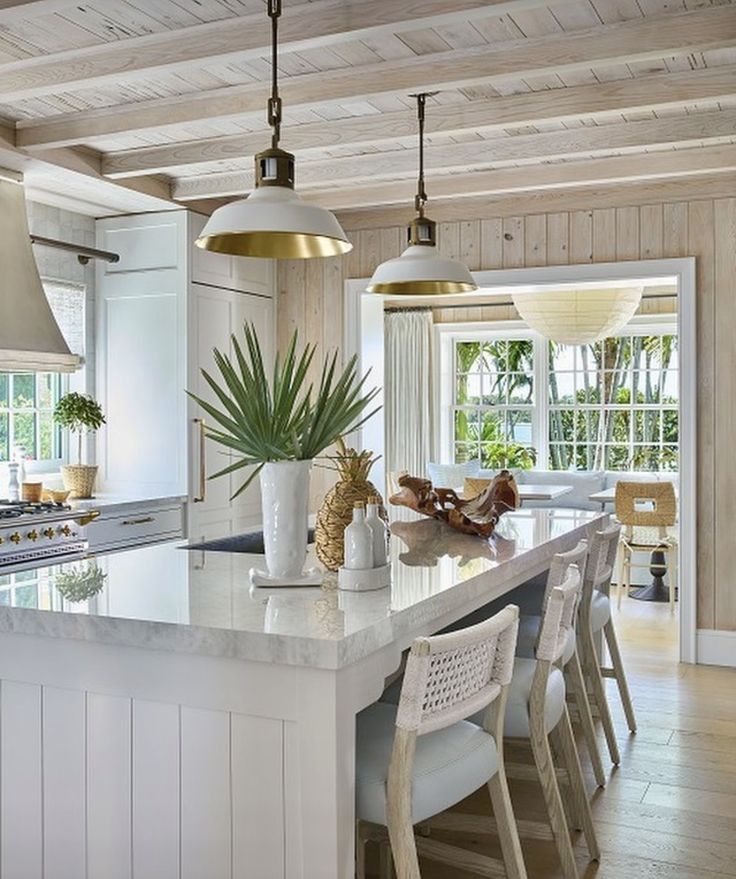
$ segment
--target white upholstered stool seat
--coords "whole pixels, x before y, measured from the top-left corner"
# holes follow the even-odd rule
[[[530,738],[529,721],[529,701],[537,663],[535,659],[517,657],[514,662],[512,682],[508,694],[504,727],[504,737],[515,738]],[[562,672],[556,667],[551,669],[547,684],[545,704],[545,725],[548,733],[555,728],[561,719],[565,709],[565,684]],[[478,714],[471,718],[475,723],[482,724],[482,715]]]
[[[593,632],[598,632],[604,627],[611,617],[611,609],[609,596],[597,589],[594,589],[590,609],[590,623]]]
[[[519,634],[516,653],[517,657],[534,658],[539,629],[541,624],[541,616],[528,615],[520,617]],[[576,644],[575,639],[575,632],[572,628],[567,634],[562,660],[563,666],[567,664],[573,656]]]
[[[443,729],[418,736],[412,775],[412,820],[417,823],[442,812],[459,802],[482,786],[498,771],[498,758],[496,745],[492,735],[471,722],[461,721]],[[357,716],[356,800],[357,818],[382,825],[386,825],[386,783],[395,730],[396,705],[375,702]]]

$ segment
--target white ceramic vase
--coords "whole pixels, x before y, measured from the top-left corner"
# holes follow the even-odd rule
[[[308,509],[311,460],[267,462],[260,471],[264,544],[268,579],[285,584],[305,578],[304,567],[306,560],[308,536]]]

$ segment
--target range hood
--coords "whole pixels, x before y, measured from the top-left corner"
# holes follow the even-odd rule
[[[22,177],[14,172],[0,169],[0,372],[72,372],[80,367],[80,358],[71,353],[56,322],[43,289],[32,249],[29,233]]]

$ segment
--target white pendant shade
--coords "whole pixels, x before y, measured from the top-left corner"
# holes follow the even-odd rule
[[[477,289],[477,285],[467,267],[460,262],[443,257],[438,252],[436,246],[418,245],[411,245],[399,257],[387,261],[378,266],[367,288],[369,292],[388,295],[432,295],[453,294],[473,291]]]
[[[642,287],[574,290],[555,290],[512,293],[514,304],[521,317],[531,328],[550,340],[565,344],[584,344],[593,342],[614,334],[629,322],[635,313],[641,300]]]
[[[240,256],[284,259],[322,257],[344,254],[352,249],[352,245],[334,215],[321,207],[304,203],[295,191],[284,186],[263,186],[256,189],[246,198],[229,203],[214,211],[196,242],[199,247],[216,252]]]

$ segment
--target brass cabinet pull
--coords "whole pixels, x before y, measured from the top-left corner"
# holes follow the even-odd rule
[[[194,423],[199,425],[199,495],[192,498],[194,503],[204,502],[206,497],[205,451],[205,429],[206,427],[204,418],[194,418]]]
[[[129,520],[125,520],[121,523],[124,525],[136,525],[148,523],[155,521],[154,516],[147,516],[145,517]]]
[[[81,526],[85,526],[96,519],[100,517],[101,513],[99,510],[90,510],[84,512],[77,521]]]

